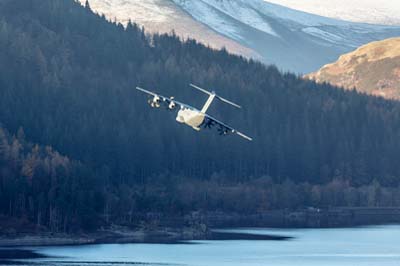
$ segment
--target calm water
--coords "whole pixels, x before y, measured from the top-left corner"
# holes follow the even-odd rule
[[[93,265],[97,266],[110,265],[172,265],[209,266],[238,265],[307,266],[400,266],[400,226],[384,226],[380,227],[372,227],[345,229],[304,229],[290,230],[268,229],[240,229],[232,231],[249,233],[282,235],[296,237],[292,240],[282,241],[198,241],[189,242],[194,244],[117,244],[34,248],[39,252],[56,258],[25,261],[22,265],[28,264],[53,266],[58,265]]]

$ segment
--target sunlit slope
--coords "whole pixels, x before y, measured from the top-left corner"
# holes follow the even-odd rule
[[[328,82],[335,85],[344,87],[348,89],[355,88],[359,91],[392,99],[400,99],[400,38],[393,38],[382,41],[370,43],[350,53],[343,55],[334,63],[326,65],[317,72],[311,74],[307,77],[314,79],[318,82]]]
[[[145,27],[147,32],[154,33],[170,33],[173,31],[182,38],[193,38],[202,43],[210,46],[213,48],[220,49],[224,47],[231,53],[238,54],[248,57],[259,58],[259,55],[254,51],[229,38],[217,33],[205,25],[196,21],[192,17],[182,10],[171,1],[161,0],[89,0],[90,6],[94,12],[105,15],[110,20],[115,20],[125,25],[131,20],[133,22]],[[83,4],[87,1],[85,0],[78,0]]]

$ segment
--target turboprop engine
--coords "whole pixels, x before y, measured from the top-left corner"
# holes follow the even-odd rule
[[[160,106],[160,97],[158,96],[154,96],[152,100],[151,98],[148,102],[151,107],[155,108],[159,108]]]
[[[168,106],[168,109],[173,110],[175,109],[176,105],[177,104],[173,101],[174,97],[170,97],[170,101],[171,100]]]

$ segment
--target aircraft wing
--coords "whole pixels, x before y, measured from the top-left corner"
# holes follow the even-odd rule
[[[159,95],[150,91],[144,89],[139,87],[136,87],[136,89],[152,96],[159,96],[159,97],[162,95]]]
[[[254,140],[250,137],[240,132],[228,125],[218,120],[207,114],[205,114],[205,120],[203,123],[205,127],[211,127],[215,125],[218,125],[219,127],[220,134],[224,135],[230,133],[234,133],[238,135],[243,138],[247,139],[247,140],[251,141]]]
[[[187,104],[177,101],[173,98],[172,97],[168,97],[152,92],[139,87],[136,87],[136,89],[149,95],[155,97],[159,97],[160,100],[165,103],[169,105],[171,102],[175,103],[175,104],[180,106],[181,110],[183,108],[193,109],[191,110],[197,110],[197,109]]]

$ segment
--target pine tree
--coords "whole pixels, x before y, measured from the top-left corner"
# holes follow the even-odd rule
[[[90,5],[89,0],[86,0],[85,3],[85,9],[89,11],[91,11],[91,9]]]

